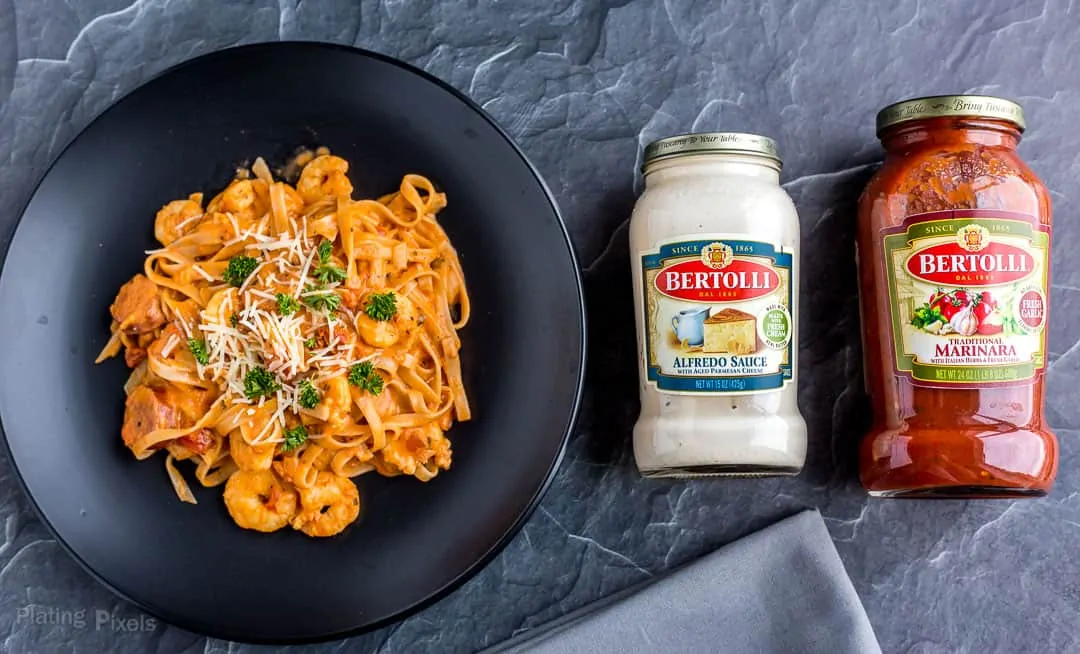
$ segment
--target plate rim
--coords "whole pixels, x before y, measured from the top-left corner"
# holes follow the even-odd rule
[[[555,455],[539,486],[510,526],[480,557],[449,581],[416,603],[384,618],[358,627],[312,636],[263,638],[255,634],[232,633],[179,618],[166,609],[136,599],[122,592],[86,563],[46,518],[29,488],[11,449],[0,410],[0,444],[23,494],[35,514],[65,553],[97,582],[116,596],[169,625],[206,637],[252,644],[290,645],[341,640],[368,633],[409,618],[448,596],[487,567],[518,534],[537,509],[550,488],[561,466],[570,439],[576,428],[584,395],[588,344],[588,320],[582,269],[565,221],[554,194],[535,165],[522,148],[498,122],[473,99],[449,83],[417,66],[387,54],[353,45],[319,41],[283,40],[242,44],[207,52],[171,65],[144,80],[95,115],[67,141],[36,180],[18,212],[6,242],[0,251],[0,281],[2,281],[11,250],[28,208],[52,170],[79,138],[113,110],[150,84],[177,71],[214,57],[246,51],[299,48],[314,50],[334,50],[379,61],[417,76],[449,93],[487,122],[517,155],[540,186],[554,215],[570,258],[577,296],[580,345],[577,358],[578,370],[570,413]]]

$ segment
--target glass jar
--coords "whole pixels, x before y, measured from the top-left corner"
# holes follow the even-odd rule
[[[866,383],[872,401],[873,425],[860,446],[861,480],[871,495],[898,497],[1027,497],[1047,494],[1057,470],[1057,442],[1043,418],[1048,304],[1051,207],[1048,191],[1015,151],[1025,126],[1022,109],[1011,101],[982,96],[939,96],[902,102],[883,109],[878,116],[878,135],[887,153],[884,164],[868,184],[859,204],[858,250]]]
[[[766,137],[736,133],[698,133],[663,139],[647,146],[643,160],[645,190],[635,205],[629,229],[638,341],[641,412],[634,429],[634,452],[638,468],[645,477],[798,474],[806,454],[806,427],[797,405],[799,224],[794,205],[779,183],[780,162],[774,142]]]

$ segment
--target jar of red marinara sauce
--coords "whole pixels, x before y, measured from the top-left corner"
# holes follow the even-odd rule
[[[869,183],[860,201],[857,246],[867,389],[872,399],[873,426],[860,445],[861,480],[871,495],[887,497],[1032,497],[1047,494],[1057,471],[1058,445],[1044,418],[1044,396],[1052,202],[1046,188],[1015,151],[1025,125],[1021,107],[1007,100],[982,96],[938,96],[911,100],[888,106],[877,115],[877,133],[887,153],[884,164]]]

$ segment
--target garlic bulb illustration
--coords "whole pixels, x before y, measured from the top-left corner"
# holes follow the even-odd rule
[[[956,313],[949,322],[949,325],[959,334],[963,336],[970,336],[976,333],[979,325],[978,320],[974,313],[971,305],[968,305]]]

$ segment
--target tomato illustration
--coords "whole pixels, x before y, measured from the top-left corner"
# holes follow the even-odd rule
[[[957,290],[952,293],[952,295],[959,307],[967,306],[972,300],[971,295],[967,291],[963,290]]]
[[[950,321],[952,318],[965,304],[957,301],[953,294],[938,294],[936,298],[930,306],[939,311],[946,322]]]
[[[977,329],[977,333],[983,335],[994,335],[1002,333],[1003,329],[1000,315],[997,311],[992,311],[987,314],[985,318],[980,319],[979,325]],[[976,308],[981,305],[981,303]]]
[[[976,303],[973,308],[973,312],[981,324],[992,314],[996,311],[997,303],[989,291],[984,291],[976,296]]]

